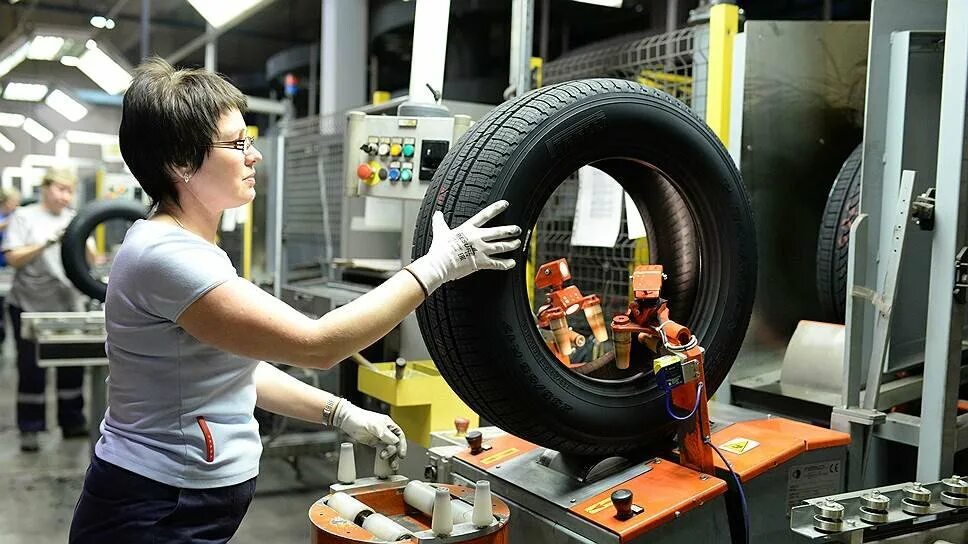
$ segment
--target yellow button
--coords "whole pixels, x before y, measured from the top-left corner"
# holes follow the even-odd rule
[[[399,144],[392,144],[390,148],[390,155],[393,156],[400,156],[402,150],[402,146]]]
[[[372,186],[377,184],[381,181],[378,176],[378,173],[382,167],[379,162],[375,161],[371,161],[367,164],[370,169],[370,176],[366,179],[361,180],[367,184]]]

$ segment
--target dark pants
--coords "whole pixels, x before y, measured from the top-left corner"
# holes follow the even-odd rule
[[[199,544],[225,543],[234,535],[253,497],[256,486],[256,478],[231,486],[209,489],[182,489],[154,481],[102,460],[94,455],[86,476],[81,494],[75,509],[69,537],[69,544],[106,543],[118,543],[133,544],[189,542]]]
[[[46,369],[38,368],[35,343],[22,338],[20,331],[22,309],[10,304],[8,308],[14,336],[16,341],[18,374],[17,418],[18,428],[23,432],[32,432],[46,430],[45,390],[46,382]],[[83,367],[57,367],[56,372],[57,400],[58,398],[57,417],[59,426],[69,429],[86,425],[83,413],[84,401],[82,395]]]

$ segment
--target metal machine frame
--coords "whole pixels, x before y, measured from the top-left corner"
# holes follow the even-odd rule
[[[964,275],[965,219],[961,201],[966,174],[964,170],[968,57],[968,3],[919,0],[917,8],[902,0],[878,0],[873,4],[867,114],[865,129],[863,214],[852,227],[844,388],[842,400],[844,408],[833,411],[832,426],[849,431],[855,437],[850,474],[851,487],[860,487],[870,437],[918,446],[917,477],[924,481],[936,480],[953,472],[955,453],[968,446],[959,436],[968,436],[968,418],[956,415],[957,391],[963,381],[962,348],[965,303],[956,296]],[[924,211],[911,212],[911,203],[917,193],[913,171],[899,176],[901,169],[930,173],[936,165],[936,178],[923,181],[936,189],[936,200],[921,199],[920,206],[929,210],[933,228],[926,313],[926,330],[920,416],[879,412],[878,394],[867,393],[860,405],[863,368],[869,369],[866,391],[880,391],[881,373],[890,368],[887,353],[894,313],[910,312],[910,305],[905,306],[898,288],[906,251],[913,242],[907,221],[914,212],[921,218]],[[917,63],[934,63],[942,42],[944,51],[942,79],[907,77],[918,69]],[[930,112],[934,93],[938,95],[937,118],[918,102],[926,97]],[[896,200],[895,213],[883,212],[889,200]],[[939,32],[947,17],[943,36]],[[937,155],[931,152],[937,141]]]

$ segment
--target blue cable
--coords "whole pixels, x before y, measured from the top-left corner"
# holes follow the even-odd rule
[[[709,438],[703,441],[713,449],[724,463],[731,475],[736,485],[740,498],[744,523],[745,537],[746,544],[750,543],[750,525],[748,507],[743,487],[738,476],[730,464],[719,449],[714,446]]]
[[[743,487],[741,481],[731,465],[722,453],[711,443],[711,439],[708,437],[703,440],[720,458],[730,473],[735,483],[740,499],[743,517],[746,544],[750,543],[750,527],[748,506]],[[666,409],[669,416],[678,421],[685,421],[690,419],[696,415],[701,401],[701,395],[704,385],[702,381],[698,383],[696,395],[696,402],[691,412],[685,416],[680,416],[675,413],[670,402],[671,390],[666,390]]]
[[[680,421],[685,421],[690,419],[696,415],[701,401],[701,394],[704,386],[703,382],[699,382],[697,388],[695,405],[690,413],[685,416],[680,416],[675,413],[670,403],[671,391],[667,390],[666,399],[666,409],[669,415],[674,419]]]

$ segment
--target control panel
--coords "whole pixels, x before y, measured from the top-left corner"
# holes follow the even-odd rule
[[[423,199],[426,188],[443,159],[453,144],[470,126],[471,118],[465,115],[456,115],[452,117],[411,117],[368,115],[362,112],[349,112],[344,150],[346,190],[348,195],[419,200]]]

